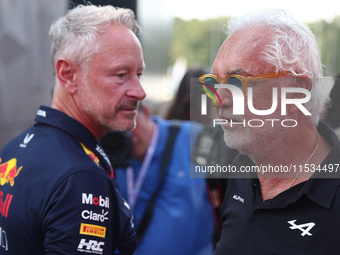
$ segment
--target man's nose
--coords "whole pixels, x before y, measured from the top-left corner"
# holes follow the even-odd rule
[[[225,107],[229,107],[233,106],[233,100],[231,95],[229,94],[231,93],[228,89],[224,88],[217,88],[216,91],[219,96],[221,100],[216,100],[216,106],[215,104],[213,105],[217,108]]]
[[[146,94],[142,86],[138,77],[135,77],[131,82],[131,88],[127,91],[127,95],[134,98],[139,101],[143,100],[146,96]]]

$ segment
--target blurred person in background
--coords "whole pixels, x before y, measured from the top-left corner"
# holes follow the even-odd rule
[[[222,102],[217,101],[215,109],[220,119],[229,120],[222,125],[225,143],[230,147],[242,152],[234,161],[235,172],[229,175],[228,185],[222,208],[222,233],[214,255],[237,254],[248,255],[279,254],[340,254],[339,232],[336,226],[340,225],[340,142],[332,129],[319,119],[327,98],[318,89],[316,80],[322,77],[322,68],[320,54],[315,37],[309,27],[297,21],[288,12],[278,9],[268,9],[243,16],[228,23],[227,38],[220,48],[212,67],[212,73],[199,79],[216,87]],[[277,90],[277,101],[272,97]],[[244,104],[242,113],[233,111],[239,111]]]
[[[212,104],[207,104],[207,115],[201,115],[201,97],[202,91],[196,88],[200,86],[197,82],[199,77],[207,73],[208,68],[197,66],[189,69],[181,80],[180,84],[165,118],[169,120],[185,120],[193,122],[198,122],[204,124],[203,128],[196,141],[194,149],[204,146],[203,144],[207,134],[212,139],[214,144],[211,148],[216,150],[223,151],[224,158],[223,164],[227,165],[232,164],[233,161],[238,154],[238,151],[230,148],[224,144],[219,143],[223,134],[223,130],[219,128],[212,128],[212,122],[216,115]],[[223,201],[225,192],[227,185],[227,178],[215,175],[209,175],[206,180],[209,193],[209,198],[214,214],[215,229],[213,237],[214,245],[216,244],[220,237],[221,230],[222,226],[219,218],[221,206]],[[206,161],[206,165],[214,165],[215,162],[213,162],[208,158]],[[199,165],[199,163],[195,161],[195,157],[192,157],[192,160]],[[209,154],[216,154],[212,150]],[[219,139],[217,142],[215,138]]]
[[[165,119],[170,120],[176,119],[181,120],[188,120],[195,121],[201,123],[208,123],[212,121],[213,117],[213,107],[208,105],[208,110],[212,114],[201,115],[200,108],[201,100],[200,96],[201,92],[200,90],[190,88],[190,84],[191,79],[197,79],[208,72],[208,69],[203,67],[197,66],[199,67],[193,67],[188,70],[183,77],[180,83],[177,91],[174,98],[170,104],[170,106],[165,115]]]
[[[190,254],[197,255],[212,254],[213,250],[212,238],[213,226],[212,210],[209,203],[204,179],[198,178],[190,178],[190,168],[194,167],[190,160],[190,149],[202,127],[197,123],[167,121],[155,116],[151,116],[148,107],[140,105],[137,117],[137,126],[132,132],[132,152],[133,158],[129,167],[115,169],[115,181],[121,193],[126,199],[130,205],[137,234],[138,243],[135,255],[174,255],[186,255]]]
[[[143,72],[144,63],[141,45],[136,35],[138,27],[132,10],[105,6],[99,7],[91,5],[87,6],[79,5],[52,24],[50,31],[52,62],[54,67],[55,85],[51,107],[41,106],[35,118],[36,123],[5,146],[0,153],[0,230],[1,254],[21,255],[74,254],[132,254],[136,246],[135,234],[128,206],[114,185],[111,164],[98,141],[102,137],[110,130],[129,130],[134,129],[138,103],[146,96],[139,79]]]

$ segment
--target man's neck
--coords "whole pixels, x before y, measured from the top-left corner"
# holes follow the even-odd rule
[[[61,87],[56,87],[55,94],[54,94],[52,102],[51,107],[64,113],[70,117],[76,120],[88,129],[93,135],[97,140],[104,136],[109,129],[108,128],[101,130],[83,114],[82,114],[74,101],[74,98],[63,90]]]
[[[272,198],[291,187],[296,185],[309,179],[314,174],[313,167],[317,168],[322,162],[331,150],[331,146],[317,131],[316,127],[307,129],[310,132],[295,133],[299,136],[288,136],[284,142],[265,146],[265,149],[260,151],[260,153],[254,153],[248,155],[259,168],[260,170],[258,176],[260,183],[263,201]],[[271,151],[266,149],[266,148],[271,149]]]

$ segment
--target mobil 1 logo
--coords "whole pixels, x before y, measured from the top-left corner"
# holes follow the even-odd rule
[[[100,194],[99,197],[96,197],[92,194],[82,193],[82,204],[87,204],[101,206],[99,207],[109,208],[109,198],[107,197],[102,197]]]

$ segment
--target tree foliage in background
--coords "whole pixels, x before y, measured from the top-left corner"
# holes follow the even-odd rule
[[[187,61],[188,66],[198,65],[211,66],[213,60],[211,55],[214,54],[213,58],[215,57],[220,46],[226,38],[221,35],[221,27],[229,20],[225,18],[217,19],[211,19],[203,21],[195,19],[188,21],[178,18],[174,18],[173,27],[169,51],[169,65],[173,65],[178,57],[184,57]],[[215,52],[211,53],[213,49]]]
[[[231,18],[222,18],[205,20],[203,21],[195,19],[188,21],[178,18],[174,18],[171,40],[169,49],[168,66],[172,66],[178,57],[184,57],[187,61],[188,68],[195,65],[211,66],[214,60],[219,48],[225,39],[226,38],[222,31],[223,27]],[[340,17],[336,17],[333,22],[329,23],[323,20],[318,21],[308,24],[313,31],[317,39],[322,56],[322,62],[325,66],[324,70],[324,74],[334,76],[340,73]]]
[[[322,62],[325,66],[324,70],[324,74],[330,76],[335,76],[340,74],[340,17],[336,17],[333,22],[329,23],[323,20],[320,20],[316,22],[308,24],[311,28],[316,37],[322,57]]]

